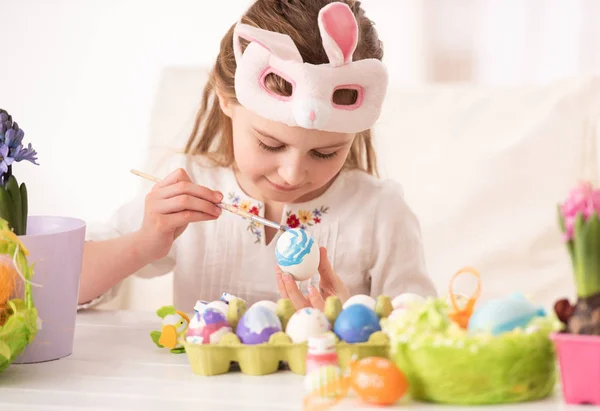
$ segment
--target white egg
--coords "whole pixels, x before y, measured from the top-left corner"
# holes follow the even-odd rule
[[[295,343],[299,343],[307,341],[309,338],[319,336],[331,330],[331,325],[324,313],[317,309],[313,308],[303,308],[294,313],[288,322],[285,332],[291,339]]]
[[[309,279],[318,273],[318,269],[320,258],[319,246],[313,237],[303,229],[287,229],[278,239],[276,245],[276,259],[279,266],[284,273],[292,274],[296,281],[303,281]]]
[[[361,304],[369,308],[374,311],[376,307],[376,300],[371,297],[367,295],[362,294],[358,294],[350,297],[343,305],[343,310],[355,304]]]
[[[421,296],[413,293],[404,293],[399,295],[392,300],[392,305],[395,310],[404,309],[415,304],[419,304],[424,303],[425,299]]]
[[[269,309],[274,312],[276,312],[277,304],[275,302],[267,300],[262,300],[253,304],[252,306],[261,306]]]
[[[206,308],[213,308],[219,311],[226,317],[228,312],[228,307],[229,307],[227,303],[223,301],[213,301],[206,305]]]

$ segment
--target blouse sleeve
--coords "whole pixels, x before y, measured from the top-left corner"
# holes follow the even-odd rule
[[[407,292],[414,293],[425,297],[437,295],[436,289],[426,269],[420,225],[416,216],[405,201],[400,185],[390,181],[385,183],[380,196],[378,196],[373,228],[372,261],[370,273],[371,281],[371,296],[375,298],[380,295],[386,295],[392,298]]]
[[[95,222],[89,223],[86,229],[86,241],[100,241],[112,239],[138,230],[141,226],[144,214],[145,197],[152,189],[154,183],[146,180],[140,180],[139,188],[136,195],[126,203],[117,209],[110,219],[105,223]],[[149,278],[160,276],[170,272],[175,268],[176,241],[169,251],[168,255],[145,266],[133,274],[138,277]],[[152,173],[161,178],[177,168],[185,166],[185,160],[178,155],[165,162]],[[79,310],[90,308],[100,303],[109,301],[116,296],[121,284],[119,283],[103,294],[91,301],[78,305]]]

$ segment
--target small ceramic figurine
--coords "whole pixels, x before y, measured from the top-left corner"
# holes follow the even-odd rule
[[[164,306],[157,310],[157,314],[162,320],[162,327],[161,331],[152,331],[150,334],[153,342],[160,348],[169,348],[174,353],[183,353],[185,350],[181,342],[182,337],[185,337],[190,321],[188,316],[181,311],[177,310],[172,306]]]

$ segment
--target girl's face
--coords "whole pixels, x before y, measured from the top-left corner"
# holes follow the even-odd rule
[[[251,196],[264,200],[288,203],[308,201],[323,193],[343,166],[356,134],[335,133],[292,127],[260,117],[238,104],[231,104],[225,111],[232,121],[234,155],[238,170],[238,180],[243,189]]]

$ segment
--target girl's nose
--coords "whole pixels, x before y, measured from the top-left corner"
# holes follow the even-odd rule
[[[307,171],[305,166],[302,160],[298,158],[287,158],[284,164],[280,165],[279,172],[280,177],[284,180],[287,185],[292,186],[296,186],[301,184],[305,180]]]

